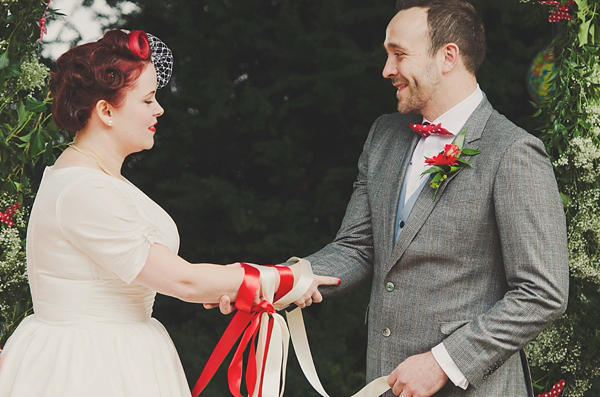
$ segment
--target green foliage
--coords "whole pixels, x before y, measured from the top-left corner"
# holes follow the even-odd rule
[[[567,382],[566,396],[597,396],[600,384],[600,335],[597,330],[597,320],[600,315],[600,304],[598,297],[600,286],[600,216],[597,211],[600,200],[600,94],[598,90],[600,82],[600,70],[598,66],[600,47],[594,32],[598,32],[598,20],[596,10],[600,2],[596,0],[577,1],[576,17],[570,22],[561,22],[561,29],[553,42],[555,61],[555,70],[549,78],[555,89],[539,107],[537,114],[542,124],[540,131],[554,166],[567,217],[571,282],[568,308],[566,314],[527,347],[538,383],[544,390],[563,377]]]
[[[0,4],[0,98],[0,192],[2,196],[0,211],[4,211],[15,201],[24,202],[24,208],[18,211],[19,221],[15,226],[0,224],[0,300],[2,307],[0,314],[0,347],[17,323],[30,308],[30,301],[25,274],[25,227],[28,216],[28,207],[32,201],[41,169],[44,165],[53,163],[55,152],[66,140],[50,120],[50,101],[47,97],[49,69],[39,61],[39,29],[37,24],[45,8],[45,2],[30,0],[11,1],[3,0]]]
[[[25,0],[20,2],[3,1],[0,13],[0,37],[6,38],[0,41],[0,86],[2,90],[0,97],[0,190],[22,195],[32,190],[32,180],[36,172],[35,168],[37,164],[48,164],[54,161],[54,147],[64,139],[51,121],[49,107],[51,100],[47,98],[49,69],[39,61],[40,44],[38,40],[39,34],[38,22],[45,8],[45,1]]]
[[[24,316],[29,313],[31,306],[30,294],[27,282],[25,251],[26,223],[25,218],[28,214],[28,209],[21,207],[11,217],[15,224],[11,226],[0,221],[0,348],[4,344]],[[14,204],[14,197],[6,192],[2,192],[0,196],[0,209],[4,212]]]

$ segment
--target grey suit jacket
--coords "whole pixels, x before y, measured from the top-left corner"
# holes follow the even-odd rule
[[[367,379],[371,379],[388,374],[407,357],[427,351],[442,341],[449,354],[470,383],[467,390],[458,389],[449,381],[436,396],[525,396],[532,393],[526,365],[518,351],[565,311],[568,292],[568,261],[565,217],[553,171],[542,143],[495,111],[485,98],[467,121],[465,147],[480,149],[481,153],[470,158],[474,167],[461,169],[444,183],[433,202],[433,190],[427,185],[420,194],[395,245],[393,238],[398,199],[407,167],[418,138],[409,128],[409,122],[422,120],[420,116],[395,114],[381,116],[372,126],[359,161],[359,173],[343,222],[334,242],[307,258],[312,263],[315,274],[332,275],[343,279],[342,287],[327,288],[326,294],[341,293],[372,277],[372,286],[368,317]]]

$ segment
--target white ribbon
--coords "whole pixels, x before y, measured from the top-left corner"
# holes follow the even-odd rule
[[[312,357],[300,307],[286,314],[287,324],[281,315],[277,313],[272,314],[274,321],[265,367],[262,391],[262,397],[283,397],[285,386],[285,378],[290,335],[301,368],[307,379],[314,389],[323,397],[329,397],[322,385],[317,374]],[[294,287],[277,302],[277,307],[284,308],[298,299],[308,290],[313,280],[313,275],[310,263],[304,259],[293,257],[289,261],[299,262],[301,269],[300,278]],[[266,347],[268,332],[269,314],[263,312],[262,316],[256,356],[257,372],[257,380],[252,397],[258,397],[264,354]],[[276,271],[273,267],[254,266],[260,270],[261,275],[260,279],[263,298],[272,304],[275,292]],[[390,389],[386,375],[371,382],[351,397],[377,397]]]
[[[301,368],[308,381],[319,394],[324,397],[329,397],[322,385],[316,371],[310,350],[301,310],[299,307],[288,313],[286,315],[293,345]],[[386,392],[390,387],[387,382],[387,376],[383,376],[372,381],[351,397],[376,397]]]

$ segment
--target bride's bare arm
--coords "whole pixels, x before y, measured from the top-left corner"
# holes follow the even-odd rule
[[[193,264],[180,257],[165,246],[158,244],[153,244],[150,248],[146,263],[134,281],[162,294],[174,297],[187,302],[198,303],[214,303],[219,302],[221,296],[227,295],[234,301],[237,297],[238,290],[244,277],[244,269],[240,266],[227,266],[203,263]],[[295,276],[297,281],[300,273],[300,264],[290,266]],[[279,284],[279,277],[277,273],[275,289]]]
[[[158,292],[165,295],[172,296],[187,302],[199,303],[219,301],[219,297],[225,293],[236,297],[244,276],[244,269],[240,266],[226,266],[211,264],[193,264],[185,260],[163,245],[153,244],[150,248],[146,263],[134,281]]]

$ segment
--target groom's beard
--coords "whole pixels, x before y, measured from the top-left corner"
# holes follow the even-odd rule
[[[436,93],[439,81],[439,78],[431,73],[431,69],[428,68],[417,75],[413,76],[412,79],[405,79],[401,77],[392,78],[392,84],[402,84],[403,88],[397,95],[398,102],[397,111],[403,114],[423,114],[423,111],[432,103]],[[435,65],[431,65],[432,69]]]

